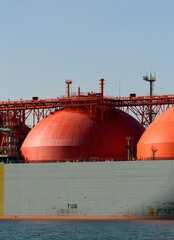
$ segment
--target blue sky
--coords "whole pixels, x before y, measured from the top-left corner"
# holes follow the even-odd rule
[[[98,80],[102,78],[106,79],[104,92],[105,96],[127,96],[131,93],[135,93],[140,96],[149,94],[149,84],[142,80],[142,76],[150,72],[150,65],[152,73],[156,73],[157,79],[154,90],[155,94],[174,94],[174,9],[174,0],[168,0],[54,0],[0,0],[0,78],[1,88],[0,101],[6,100],[31,99],[32,95],[41,98],[53,98],[65,94],[65,80],[70,78],[73,82],[71,91],[76,92],[79,85],[82,92],[94,91],[99,92],[99,84]]]

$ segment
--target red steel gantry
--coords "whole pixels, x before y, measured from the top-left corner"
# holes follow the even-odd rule
[[[157,116],[174,104],[174,95],[147,96],[136,97],[135,94],[131,94],[130,97],[103,97],[103,85],[104,79],[100,79],[100,93],[90,93],[84,94],[80,92],[80,88],[78,88],[78,93],[75,93],[70,96],[68,88],[67,92],[67,96],[53,99],[39,99],[35,96],[32,100],[6,101],[0,102],[0,126],[12,127],[14,134],[14,138],[23,140],[26,134],[30,129],[26,126],[28,119],[32,120],[31,124],[31,128],[39,121],[47,116],[51,113],[58,110],[70,108],[79,109],[83,108],[89,110],[91,114],[91,118],[95,118],[99,119],[102,118],[103,112],[113,108],[117,108],[128,113],[132,113],[135,117],[142,125],[146,127],[150,123],[150,119],[152,116],[152,120]]]

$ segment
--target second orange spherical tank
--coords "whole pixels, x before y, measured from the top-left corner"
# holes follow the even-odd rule
[[[167,158],[173,158],[174,156],[174,107],[171,107],[171,108],[165,111],[152,122],[145,131],[139,141],[137,147],[137,157],[142,159],[149,158]]]

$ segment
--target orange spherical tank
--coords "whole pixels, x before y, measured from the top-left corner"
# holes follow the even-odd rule
[[[174,107],[171,107],[171,108],[165,111],[152,122],[145,131],[139,141],[137,145],[137,157],[142,159],[151,157],[154,158],[156,157],[161,158],[169,158],[174,156]]]
[[[104,116],[102,120],[91,120],[89,111],[77,110],[62,110],[50,115],[41,121],[31,130],[22,144],[21,151],[26,161],[37,161],[35,162],[44,161],[62,160],[73,159],[88,159],[92,157],[102,158],[127,157],[127,149],[124,147],[127,143],[126,137],[132,137],[133,141],[132,142],[134,154],[136,149],[136,145],[142,133],[142,127],[140,123],[128,114],[118,110],[114,110]]]

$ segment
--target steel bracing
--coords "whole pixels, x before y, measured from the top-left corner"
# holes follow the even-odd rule
[[[12,128],[14,133],[14,138],[19,140],[21,142],[25,138],[26,134],[29,130],[28,125],[32,128],[34,126],[41,120],[47,116],[51,113],[64,109],[72,108],[75,109],[83,109],[90,111],[91,118],[96,119],[102,119],[103,113],[112,110],[113,108],[117,108],[132,115],[145,127],[149,125],[150,121],[150,116],[152,116],[152,120],[155,118],[174,104],[174,95],[147,96],[133,97],[104,97],[99,93],[93,93],[81,94],[77,93],[69,97],[63,97],[52,99],[44,99],[28,100],[10,101],[6,101],[0,102],[0,119],[2,127],[6,126]]]

